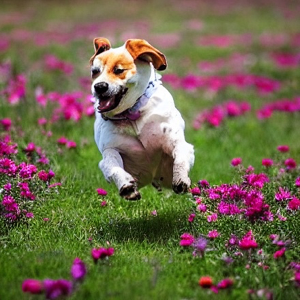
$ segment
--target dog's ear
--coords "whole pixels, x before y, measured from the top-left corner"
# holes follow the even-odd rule
[[[93,56],[90,59],[90,64],[92,64],[95,57],[96,56],[101,53],[110,49],[111,47],[111,45],[108,39],[101,37],[99,38],[95,38],[93,41],[94,48],[95,52]]]
[[[125,47],[129,53],[130,53],[134,60],[137,59],[143,60],[153,64],[154,68],[161,71],[166,69],[167,65],[167,63],[165,55],[151,45],[146,41],[141,39],[130,39],[125,43]]]

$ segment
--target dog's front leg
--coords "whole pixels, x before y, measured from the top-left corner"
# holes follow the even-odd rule
[[[172,186],[173,190],[177,193],[183,193],[187,192],[191,184],[191,181],[188,174],[190,170],[194,163],[194,150],[193,146],[185,141],[184,132],[183,130],[184,126],[183,119],[181,128],[173,124],[163,124],[163,130],[164,134],[163,143],[163,148],[166,153],[170,155],[173,159],[173,173]]]
[[[188,174],[192,165],[194,164],[194,150],[192,145],[183,140],[179,143],[176,143],[173,152],[174,163],[173,168],[173,174],[172,187],[175,193],[183,193],[187,192],[191,184],[191,181]]]
[[[113,181],[117,187],[121,196],[128,200],[137,200],[141,198],[140,194],[137,189],[137,184],[133,177],[128,173],[124,170],[123,161],[121,156],[117,150],[113,149],[105,149],[102,154],[104,159],[100,161],[99,166],[103,173],[107,181],[109,182]]]

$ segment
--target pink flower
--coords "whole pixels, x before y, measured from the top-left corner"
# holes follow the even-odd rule
[[[277,147],[277,150],[283,153],[286,152],[290,151],[289,150],[289,146],[285,145],[281,145]]]
[[[230,287],[234,284],[234,281],[233,280],[229,278],[226,278],[222,280],[217,284],[217,288],[220,289],[226,289]]]
[[[192,196],[193,195],[200,195],[201,193],[200,189],[198,188],[200,187],[195,187],[191,189]]]
[[[287,168],[288,169],[292,169],[296,168],[296,163],[294,159],[290,158],[288,159],[286,159],[284,163]]]
[[[258,246],[258,245],[255,240],[253,236],[251,229],[239,242],[239,245],[240,249],[244,250],[248,250],[253,248],[257,248]]]
[[[31,179],[33,175],[37,172],[37,168],[36,166],[31,164],[22,163],[18,166],[22,168],[21,169],[19,172],[20,177],[26,179]]]
[[[294,277],[295,283],[298,285],[296,286],[300,286],[300,273],[298,270],[296,273],[295,271],[295,275]]]
[[[68,140],[68,139],[64,137],[60,137],[57,141],[58,144],[62,144],[63,145],[67,144]]]
[[[296,178],[295,182],[295,186],[298,187],[300,187],[300,177],[299,177],[297,178]]]
[[[50,70],[59,70],[66,74],[66,75],[70,75],[73,71],[73,65],[69,63],[63,61],[57,58],[56,56],[52,55],[48,55],[45,57],[45,61],[46,67]]]
[[[217,230],[212,230],[211,232],[210,230],[207,236],[208,237],[211,239],[215,239],[216,238],[220,235]]]
[[[73,287],[72,282],[68,281],[64,279],[55,280],[49,279],[47,279],[43,281],[46,294],[46,299],[55,299],[60,297],[61,296],[67,296],[71,294],[73,289]]]
[[[26,215],[27,218],[34,218],[34,214],[31,212],[27,212]]]
[[[101,204],[102,208],[103,207],[107,206],[107,202],[106,201],[102,201]]]
[[[273,254],[274,259],[277,259],[284,256],[286,250],[287,249],[283,248],[277,251]]]
[[[12,123],[11,119],[7,118],[2,119],[0,120],[0,124],[2,125],[4,130],[7,131],[9,131],[11,127]]]
[[[34,152],[36,148],[35,144],[31,142],[30,143],[29,142],[27,146],[24,150],[25,152],[29,152],[30,154],[30,152]]]
[[[101,247],[103,248],[96,248],[92,249],[91,254],[93,259],[96,264],[99,259],[105,259],[105,258],[113,255],[114,253],[114,248],[105,248]]]
[[[262,165],[266,167],[269,167],[273,165],[273,160],[268,158],[264,158],[266,159],[262,159]]]
[[[279,188],[279,192],[275,194],[275,199],[278,201],[282,201],[287,200],[291,198],[291,196],[290,192],[286,191],[284,188],[280,187]]]
[[[180,246],[187,247],[192,245],[195,239],[193,236],[188,233],[183,233],[185,234],[182,234],[180,238],[181,238],[180,245]]]
[[[218,207],[218,209],[219,213],[227,215],[233,215],[238,214],[240,213],[240,209],[234,204],[228,203],[224,201],[221,201]]]
[[[45,125],[47,124],[47,119],[43,118],[39,118],[41,119],[38,119],[38,125],[42,125],[40,126]]]
[[[48,182],[48,174],[45,170],[41,170],[38,174],[39,179],[41,179],[41,180],[46,182],[47,180]]]
[[[189,215],[188,221],[191,223],[194,221],[196,215],[194,214],[196,213],[193,213]]]
[[[205,204],[204,203],[200,203],[197,207],[197,211],[198,210],[201,212],[206,212],[207,208]]]
[[[71,270],[71,274],[73,279],[77,281],[83,280],[85,276],[87,271],[86,272],[86,267],[83,261],[79,258],[75,258],[72,265]]]
[[[77,145],[75,141],[69,140],[68,142],[67,140],[66,147],[69,149],[78,147],[77,146]]]
[[[233,158],[231,162],[231,165],[235,167],[236,166],[240,165],[242,163],[242,159],[240,158]]]
[[[293,199],[289,201],[288,206],[289,209],[292,210],[299,210],[300,208],[300,200],[298,198],[294,197],[293,198]]]
[[[218,215],[217,217],[217,213],[213,213],[212,215],[208,215],[207,218],[207,220],[210,224],[210,222],[214,222],[217,221]]]
[[[106,196],[107,195],[107,191],[101,188],[98,188],[97,191],[98,195],[102,196]]]
[[[44,286],[42,281],[34,279],[27,279],[23,281],[22,286],[22,290],[23,292],[27,292],[33,294],[41,294],[44,290]]]

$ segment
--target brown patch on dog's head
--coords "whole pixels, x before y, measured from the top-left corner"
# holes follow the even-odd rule
[[[94,55],[90,58],[90,64],[92,65],[94,58],[99,54],[110,49],[111,47],[111,45],[108,39],[101,37],[99,38],[95,38],[93,41],[93,43],[95,51]]]
[[[146,41],[141,39],[130,39],[125,43],[125,47],[129,53],[130,53],[134,60],[138,59],[146,61],[153,64],[154,68],[160,71],[165,70],[167,66],[167,63],[165,55],[151,45]]]

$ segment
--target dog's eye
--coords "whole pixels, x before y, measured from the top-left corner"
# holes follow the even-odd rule
[[[122,73],[126,70],[124,69],[120,69],[122,68],[115,67],[113,71],[115,75],[123,74]]]
[[[91,72],[91,74],[92,78],[96,77],[100,72],[100,68],[96,67],[92,67]]]

